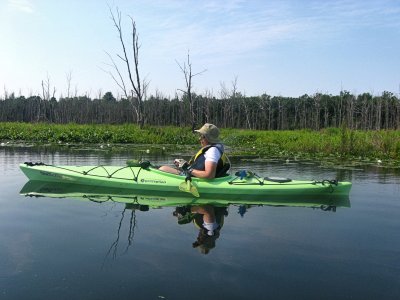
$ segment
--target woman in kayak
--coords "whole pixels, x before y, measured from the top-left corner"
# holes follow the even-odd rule
[[[225,176],[230,167],[230,162],[224,152],[224,147],[219,138],[219,130],[214,124],[206,123],[199,129],[194,131],[199,133],[199,140],[202,147],[192,158],[188,163],[183,160],[177,158],[174,162],[176,168],[168,166],[161,166],[159,170],[175,174],[189,175],[195,177],[212,179],[212,178]]]

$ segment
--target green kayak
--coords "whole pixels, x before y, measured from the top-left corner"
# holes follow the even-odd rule
[[[252,172],[240,171],[233,175],[212,179],[190,178],[161,171],[147,163],[143,163],[137,166],[57,166],[40,163],[28,163],[20,164],[20,168],[30,180],[53,182],[58,182],[115,188],[128,189],[137,191],[189,193],[197,197],[240,197],[253,196],[272,197],[277,196],[348,195],[351,188],[351,182],[338,182],[334,180],[294,180],[283,178],[262,177]]]
[[[125,204],[129,208],[140,209],[147,208],[171,207],[191,205],[209,205],[226,207],[230,205],[263,206],[307,207],[321,209],[325,211],[336,211],[336,207],[350,207],[349,196],[344,196],[332,195],[320,197],[321,196],[310,196],[306,197],[294,196],[277,196],[273,197],[253,196],[247,196],[246,198],[230,197],[226,199],[215,197],[210,198],[202,197],[195,197],[187,193],[174,192],[164,193],[153,191],[143,191],[139,193],[130,189],[110,188],[98,186],[91,186],[79,184],[36,181],[30,181],[27,182],[21,190],[19,194],[30,197],[66,198],[86,201],[90,201],[98,203],[113,202]]]

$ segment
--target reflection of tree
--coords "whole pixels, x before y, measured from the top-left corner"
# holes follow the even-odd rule
[[[120,232],[122,225],[123,220],[125,215],[126,208],[124,208],[124,209],[122,212],[121,217],[118,228],[117,232],[117,236],[116,240],[112,243],[106,255],[106,259],[110,254],[111,252],[113,253],[112,257],[114,258],[112,259],[116,259],[118,250],[118,246],[120,237]]]
[[[120,233],[127,208],[128,207],[125,207],[121,214],[121,218],[119,223],[117,232],[117,236],[115,240],[110,247],[106,255],[106,259],[110,254],[112,251],[112,259],[116,259],[118,251],[118,247],[120,238]],[[135,229],[137,223],[136,220],[136,214],[135,210],[131,210],[130,222],[129,229],[128,239],[128,243],[124,252],[125,253],[127,252],[129,248],[132,244],[134,239]]]
[[[131,210],[130,224],[128,238],[128,243],[126,248],[124,252],[125,253],[126,253],[131,245],[132,245],[134,237],[136,225],[136,212],[135,210]]]
[[[129,222],[129,230],[128,234],[127,245],[123,253],[124,255],[133,243],[134,239],[136,224],[137,226],[136,213],[136,208],[143,209],[140,205],[134,203],[130,204],[126,204],[126,205],[121,213],[121,216],[118,225],[117,234],[116,238],[109,248],[106,254],[103,263],[104,267],[105,262],[112,252],[112,258],[114,261],[117,257],[119,243],[121,235],[121,231],[126,212],[127,210],[131,210]],[[133,201],[137,203],[137,199],[135,196]],[[108,201],[109,200],[113,201],[112,197],[109,197]]]

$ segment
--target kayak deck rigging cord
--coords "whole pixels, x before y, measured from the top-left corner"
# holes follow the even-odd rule
[[[229,181],[228,183],[232,185],[277,185],[281,184],[296,185],[303,185],[306,183],[289,183],[293,181],[288,178],[266,177],[261,177],[258,175],[256,173],[244,170],[242,170],[235,173],[236,177]],[[320,184],[329,188],[332,193],[334,190],[333,186],[338,186],[338,180],[334,179],[335,180],[328,180],[326,179],[321,181],[313,180],[307,184],[316,185]],[[243,179],[249,180],[256,179],[256,182],[251,182],[243,181]]]
[[[137,182],[138,178],[139,175],[142,169],[148,169],[149,165],[147,162],[146,162],[141,163],[137,166],[140,167],[138,172],[136,175],[135,173],[131,166],[124,166],[118,169],[111,173],[103,166],[102,165],[98,166],[96,166],[86,171],[78,171],[69,169],[69,168],[58,166],[46,164],[42,162],[25,162],[26,165],[31,167],[38,166],[49,166],[71,172],[77,173],[83,175],[88,175],[96,177],[106,178],[123,179],[133,180],[133,181]],[[115,176],[115,174],[124,169],[130,169],[132,173],[133,177],[131,178],[122,178]],[[91,174],[92,171],[99,169],[99,168],[104,170],[107,175],[103,175]]]

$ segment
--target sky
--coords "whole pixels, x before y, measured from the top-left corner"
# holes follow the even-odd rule
[[[110,8],[115,13],[117,8],[121,11],[123,32],[126,45],[130,51],[132,29],[130,16],[135,22],[139,38],[139,68],[141,76],[149,83],[147,96],[158,94],[166,97],[173,97],[185,88],[185,80],[178,64],[183,65],[189,52],[193,73],[202,73],[193,77],[193,90],[198,94],[206,94],[219,97],[223,88],[232,91],[234,84],[238,91],[247,96],[258,96],[264,93],[273,96],[297,97],[307,94],[323,93],[337,95],[342,89],[355,94],[369,93],[379,96],[384,90],[400,95],[400,0],[340,0],[336,1],[276,0],[106,0],[0,0],[0,98],[13,92],[17,96],[42,95],[42,82],[49,83],[51,92],[58,98],[67,95],[70,82],[70,95],[87,95],[93,99],[110,91],[118,98],[123,94],[108,72],[112,71],[110,56],[116,61],[125,79],[125,68],[118,56],[122,51],[117,31],[111,19]]]

